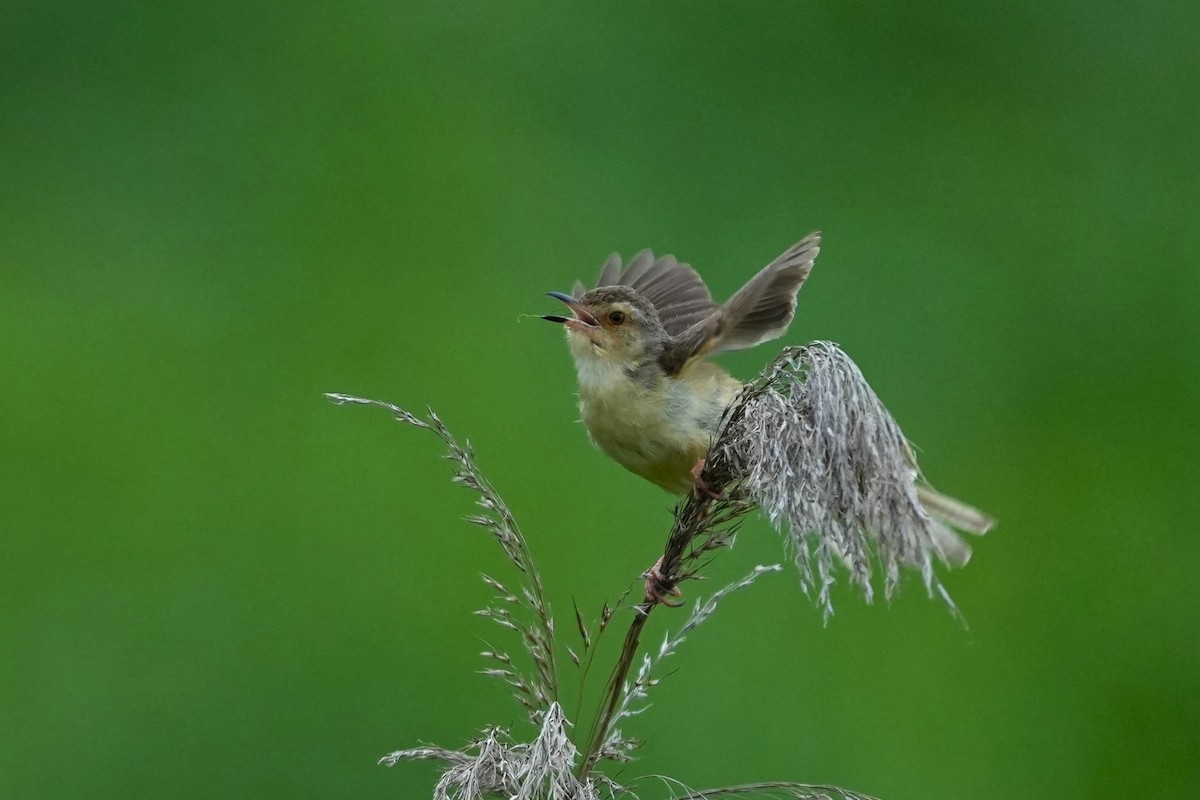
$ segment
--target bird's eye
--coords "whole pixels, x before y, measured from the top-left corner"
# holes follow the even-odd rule
[[[622,311],[614,310],[608,316],[609,321],[617,326],[625,322],[626,316]]]

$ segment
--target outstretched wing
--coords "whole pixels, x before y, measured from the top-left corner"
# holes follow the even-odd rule
[[[693,322],[691,326],[681,332],[660,359],[669,375],[677,372],[694,359],[711,352],[721,352],[744,349],[778,337],[784,333],[794,318],[799,288],[810,273],[820,249],[821,232],[813,232],[784,252],[752,278],[725,304]]]

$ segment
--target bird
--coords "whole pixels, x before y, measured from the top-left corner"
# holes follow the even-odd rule
[[[577,280],[572,293],[548,292],[550,296],[564,303],[574,316],[546,315],[542,319],[563,324],[577,371],[580,414],[593,444],[623,467],[674,494],[684,494],[696,487],[699,469],[715,437],[724,411],[740,395],[744,384],[706,356],[751,347],[783,335],[795,316],[798,291],[811,271],[820,249],[821,234],[813,231],[758,272],[724,304],[717,305],[697,271],[669,255],[657,258],[648,250],[640,251],[623,269],[620,255],[611,254],[602,269],[595,288],[589,291]]]
[[[547,292],[570,310],[573,316],[543,315],[542,319],[563,325],[576,368],[580,416],[594,445],[622,466],[675,495],[708,490],[699,476],[726,409],[738,399],[745,385],[707,356],[746,349],[783,336],[795,317],[799,291],[810,274],[821,248],[821,232],[809,233],[761,269],[724,303],[717,305],[701,276],[689,265],[644,249],[625,265],[618,254],[609,255],[592,290],[576,280],[572,293]],[[992,519],[969,506],[919,485],[916,490],[923,506],[961,529],[981,533],[991,527]],[[946,541],[934,542],[940,555],[951,564],[965,563],[970,549],[947,529]],[[663,599],[650,583],[659,576],[655,566],[648,572],[647,596]]]

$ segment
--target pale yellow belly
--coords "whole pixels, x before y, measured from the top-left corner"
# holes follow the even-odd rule
[[[580,414],[594,443],[605,453],[626,468],[672,493],[683,494],[691,489],[693,465],[708,452],[725,408],[737,395],[742,385],[714,364],[700,363],[683,378],[665,378],[650,387],[629,379],[607,380],[596,386],[580,381]]]

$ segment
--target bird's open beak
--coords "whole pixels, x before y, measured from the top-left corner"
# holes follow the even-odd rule
[[[541,318],[552,322],[565,324],[569,328],[586,334],[600,329],[600,323],[589,311],[572,296],[561,292],[548,292],[547,295],[561,301],[575,314],[574,318],[565,317],[556,315],[545,315]]]

